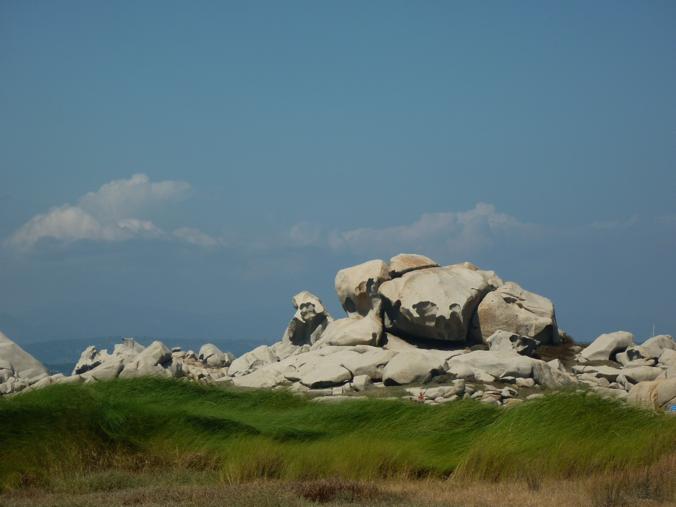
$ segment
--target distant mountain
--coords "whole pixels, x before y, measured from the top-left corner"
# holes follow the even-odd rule
[[[50,371],[70,374],[82,351],[90,345],[111,350],[115,344],[120,343],[124,336],[110,336],[93,338],[77,339],[53,340],[40,342],[22,343],[22,348],[45,364]],[[193,350],[197,352],[202,345],[208,342],[214,344],[224,351],[228,351],[238,356],[263,343],[259,343],[251,340],[210,340],[187,338],[134,337],[140,344],[147,345],[158,339],[170,347],[180,346],[184,350]]]

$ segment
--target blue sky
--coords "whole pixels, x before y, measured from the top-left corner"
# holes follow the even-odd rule
[[[375,257],[389,257],[402,251],[423,253],[445,264],[469,259],[554,300],[561,327],[583,340],[608,330],[627,329],[643,340],[655,325],[658,332],[676,333],[676,36],[676,5],[672,2],[75,2],[3,1],[0,5],[0,328],[19,342],[107,335],[133,335],[271,341],[279,338],[292,312],[290,297],[302,288],[315,292],[338,315],[332,279],[339,268]]]

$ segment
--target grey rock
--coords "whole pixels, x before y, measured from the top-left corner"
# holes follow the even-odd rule
[[[663,410],[668,408],[676,403],[676,378],[668,378],[649,381],[640,382],[633,386],[629,392],[628,399],[630,403],[641,407],[650,409]]]
[[[43,366],[41,362],[26,352],[18,345],[0,331],[0,358],[5,366],[4,369],[12,372],[12,376],[25,381],[29,384],[37,381],[48,375],[47,369]]]
[[[623,351],[634,344],[634,338],[631,333],[623,331],[619,331],[611,333],[603,334],[598,337],[579,354],[579,359],[587,361],[606,361],[612,359],[615,354]]]
[[[501,352],[515,352],[522,355],[531,356],[534,354],[539,344],[538,340],[526,336],[522,336],[508,331],[498,330],[486,339],[486,343],[488,344],[491,351]]]
[[[200,348],[198,355],[199,360],[206,366],[212,368],[221,368],[229,366],[235,358],[231,353],[221,351],[215,344],[207,343]]]
[[[383,380],[386,385],[402,385],[414,383],[423,383],[429,380],[433,375],[441,373],[445,371],[445,359],[441,356],[421,350],[420,351],[402,352],[398,353],[388,363],[385,367],[383,374]]]
[[[460,364],[463,364],[484,371],[496,378],[500,378],[504,376],[523,377],[532,377],[533,365],[537,360],[511,352],[501,352],[478,350],[453,357],[449,362],[449,367]]]
[[[318,297],[307,291],[303,291],[292,297],[292,303],[296,311],[285,332],[282,339],[283,344],[287,342],[298,346],[315,343],[332,320],[332,318]]]
[[[350,315],[358,315],[365,316],[374,308],[373,304],[378,298],[378,290],[381,284],[390,278],[387,264],[381,260],[372,260],[361,264],[340,270],[335,277],[335,287],[340,302],[344,310]]]
[[[431,259],[425,256],[416,254],[398,254],[390,259],[389,264],[389,274],[391,278],[395,278],[412,271],[433,267],[440,267],[437,263]]]
[[[237,358],[231,364],[228,370],[228,374],[231,376],[245,375],[258,368],[265,365],[276,362],[277,358],[274,354],[269,346],[265,345],[261,345]]]
[[[663,371],[661,368],[645,366],[637,366],[639,367],[625,368],[622,371],[622,375],[632,383],[638,383],[638,382],[655,380],[657,378],[661,375]]]
[[[431,268],[409,272],[398,278],[382,283],[379,290],[384,302],[385,328],[392,333],[411,337],[464,343],[467,337],[469,325],[474,311],[485,294],[496,287],[492,284],[499,282],[494,273],[471,269],[461,266],[450,266],[439,268]]]
[[[383,332],[382,322],[376,312],[372,310],[366,316],[362,317],[358,315],[333,321],[327,326],[322,335],[319,343],[323,345],[338,345],[342,346],[365,345],[376,345],[380,343]]]
[[[560,342],[553,304],[549,299],[524,289],[514,282],[508,282],[485,296],[479,305],[473,323],[473,333],[476,338],[485,342],[497,331],[506,331],[514,334],[533,338],[544,344],[555,344]]]

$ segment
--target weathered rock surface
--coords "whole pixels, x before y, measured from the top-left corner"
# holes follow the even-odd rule
[[[395,278],[411,271],[433,267],[440,267],[437,263],[431,259],[425,256],[416,254],[398,254],[390,259],[389,264],[389,274],[391,278]]]
[[[676,378],[671,378],[652,381],[640,382],[633,386],[629,392],[628,401],[633,404],[644,408],[662,410],[669,408],[676,403]]]
[[[569,373],[559,359],[555,359],[547,362],[536,360],[533,364],[533,378],[536,383],[543,386],[554,389],[560,387],[578,383],[573,375]]]
[[[511,352],[499,352],[491,351],[477,350],[454,357],[449,362],[449,366],[454,366],[459,364],[468,366],[472,368],[481,370],[496,378],[508,376],[526,378],[532,376],[533,365],[537,360]]]
[[[234,377],[233,384],[239,387],[245,387],[261,389],[267,389],[282,385],[289,385],[291,382],[286,379],[282,373],[280,365],[272,364],[265,367],[263,367],[246,375]]]
[[[430,268],[410,272],[398,278],[382,283],[379,291],[384,300],[385,322],[386,329],[394,333],[417,338],[464,343],[467,337],[469,325],[476,307],[487,292],[496,288],[497,278],[494,273],[471,269],[463,266],[450,266],[441,268]]]
[[[301,346],[307,344],[311,345],[317,341],[326,327],[331,322],[332,318],[318,297],[307,291],[303,291],[292,297],[292,303],[296,311],[287,328],[282,338],[282,342],[288,342],[294,345]]]
[[[647,366],[653,366],[665,351],[676,352],[676,343],[670,335],[659,335],[648,339],[639,345],[634,345],[627,347],[625,351],[621,352],[616,355],[616,360],[625,366],[633,365],[636,366],[642,365]]]
[[[227,373],[232,376],[244,375],[264,365],[276,362],[277,358],[268,345],[262,345],[245,354],[232,361]]]
[[[637,366],[639,367],[623,368],[621,374],[632,383],[637,383],[645,381],[651,381],[656,379],[662,374],[663,370],[660,368],[645,366]]]
[[[47,369],[36,359],[25,351],[0,331],[0,394],[8,394],[20,391],[38,382],[48,376]]]
[[[81,355],[73,370],[73,375],[84,373],[93,369],[100,365],[105,358],[101,357],[100,352],[93,345],[87,347],[81,354]]]
[[[365,316],[374,308],[373,300],[378,298],[378,289],[383,282],[390,279],[388,266],[383,260],[372,260],[361,264],[340,270],[335,277],[335,286],[337,295],[344,310],[350,315],[358,315]]]
[[[643,358],[659,358],[664,351],[667,350],[676,351],[676,343],[671,335],[660,335],[649,338],[640,345],[638,347]]]
[[[539,344],[538,340],[524,336],[519,335],[508,331],[498,330],[485,340],[491,351],[500,352],[515,352],[522,355],[530,356],[534,354]]]
[[[3,362],[4,369],[12,371],[13,376],[30,381],[35,381],[47,375],[47,370],[39,361],[25,351],[0,331],[0,358]]]
[[[615,331],[617,332],[603,334],[598,337],[587,347],[580,353],[579,358],[584,361],[606,361],[612,359],[614,355],[625,350],[630,346],[634,344],[634,338],[631,333],[623,331]]]
[[[199,351],[198,356],[199,360],[203,362],[206,366],[214,368],[221,368],[229,366],[235,358],[231,353],[221,351],[216,345],[208,343],[202,346]]]
[[[593,366],[589,365],[577,365],[572,367],[572,371],[577,374],[584,374],[589,373],[597,377],[604,378],[610,381],[615,381],[619,375],[626,371],[621,369],[610,366],[604,365]]]
[[[119,374],[119,378],[130,378],[146,376],[153,376],[176,377],[177,375],[176,365],[172,361],[172,351],[159,341],[154,341],[146,348],[129,360],[123,362],[123,369]]]
[[[445,359],[437,355],[429,353],[421,350],[421,351],[398,353],[386,366],[383,373],[383,380],[386,385],[402,385],[414,383],[423,383],[429,380],[433,375],[445,372]]]
[[[667,367],[672,366],[676,366],[676,351],[668,349],[665,349],[659,357],[658,360],[659,364]]]
[[[553,303],[547,298],[526,290],[514,282],[508,282],[486,295],[478,306],[473,322],[473,332],[477,340],[487,342],[488,338],[496,332],[501,330],[536,339],[543,344],[556,344],[560,342]]]
[[[319,344],[326,345],[355,346],[353,345],[379,345],[383,332],[383,327],[381,319],[375,310],[371,310],[367,315],[363,317],[356,315],[351,317],[340,319],[330,322],[322,334]]]

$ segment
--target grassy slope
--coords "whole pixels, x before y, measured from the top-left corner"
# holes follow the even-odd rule
[[[387,400],[358,400],[334,404],[317,404],[284,392],[248,392],[207,387],[184,382],[149,379],[140,379],[75,386],[55,386],[0,401],[0,489],[40,483],[48,478],[115,468],[133,469],[153,467],[209,469],[224,481],[237,482],[259,478],[306,480],[327,477],[362,480],[404,477],[443,477],[455,471],[460,475],[479,479],[569,477],[646,465],[676,451],[676,418],[633,409],[622,404],[582,394],[553,395],[506,410],[472,401],[454,402],[437,407]]]

